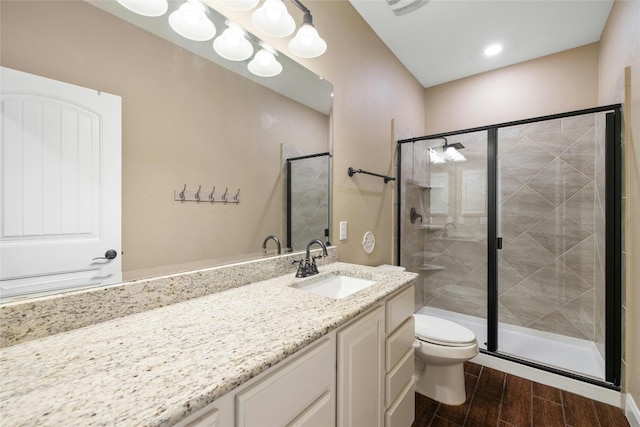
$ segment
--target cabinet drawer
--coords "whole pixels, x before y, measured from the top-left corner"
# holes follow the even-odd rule
[[[220,427],[219,416],[219,410],[215,408],[201,415],[196,419],[186,424],[185,427]]]
[[[391,371],[412,346],[415,334],[414,325],[414,318],[410,317],[392,334],[386,339],[386,371],[387,373]]]
[[[335,375],[333,347],[330,340],[326,339],[296,359],[289,362],[280,369],[253,386],[240,393],[236,397],[237,426],[242,427],[284,426],[290,423],[308,408],[326,392],[331,390],[333,376]]]
[[[334,424],[334,414],[332,404],[332,396],[328,390],[308,409],[293,422],[286,427],[326,427]]]
[[[385,416],[385,427],[411,427],[415,418],[415,386],[413,381],[410,381],[406,386],[399,399],[395,402],[393,406],[386,411]]]
[[[414,286],[412,285],[386,302],[386,331],[389,335],[409,317],[414,313],[415,295]]]
[[[409,382],[409,381],[413,381],[414,367],[414,351],[412,347],[394,368],[386,375],[385,400],[386,407],[389,407],[398,397]]]

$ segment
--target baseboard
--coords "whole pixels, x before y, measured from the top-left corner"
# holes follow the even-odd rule
[[[626,394],[625,407],[625,415],[631,427],[640,427],[640,411],[633,398],[630,394]]]

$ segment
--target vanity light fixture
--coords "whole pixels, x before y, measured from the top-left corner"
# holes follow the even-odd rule
[[[176,10],[169,15],[169,23],[173,30],[185,38],[196,41],[206,41],[212,39],[216,33],[216,29],[214,25],[209,19],[206,14],[207,8],[197,0],[187,0]]]
[[[259,46],[263,47],[257,52],[252,60],[248,64],[249,71],[255,75],[263,77],[272,77],[281,73],[283,68],[276,58],[276,52],[269,46],[261,42]]]
[[[226,7],[230,9],[241,11],[247,11],[253,9],[259,2],[259,0],[218,0],[219,3]]]
[[[118,3],[129,10],[140,15],[150,17],[158,17],[164,15],[168,9],[168,0],[117,0]]]
[[[295,23],[282,0],[265,0],[262,6],[254,11],[252,15],[252,23],[261,31],[268,35],[275,37],[286,37],[292,34],[295,29]]]
[[[226,21],[227,27],[222,34],[214,40],[213,45],[214,50],[223,58],[233,61],[242,61],[250,58],[254,51],[253,46],[245,36],[244,30],[238,25],[228,20]]]
[[[208,15],[208,7],[199,0],[186,0],[169,15],[168,21],[173,30],[186,39],[197,41],[208,41],[216,36],[216,27]],[[286,37],[294,32],[296,25],[283,0],[264,0],[263,5],[252,13],[252,21],[257,29],[273,37]],[[243,61],[249,59],[254,52],[255,37],[247,34],[241,27],[226,20],[227,27],[218,38],[213,41],[213,50],[223,58],[233,61]],[[319,35],[313,24],[313,18],[309,9],[304,6],[300,0],[289,0],[304,13],[303,21],[295,37],[290,40],[288,46],[292,54],[301,58],[314,58],[323,54],[327,48],[327,44]],[[283,68],[276,58],[278,52],[260,41],[261,48],[247,66],[249,71],[257,76],[266,77],[276,76],[282,72]],[[155,17],[164,15],[169,9],[169,0],[117,0],[124,8],[141,15]],[[216,0],[221,4],[228,8],[240,11],[248,11],[257,6],[260,0]],[[214,18],[215,22],[220,22]]]
[[[294,2],[297,6],[303,8],[304,15],[302,24],[294,38],[290,40],[288,46],[291,52],[295,55],[302,58],[314,58],[320,56],[326,51],[327,45],[325,41],[321,38],[313,25],[313,19],[310,11],[299,2],[295,1]]]
[[[494,56],[498,54],[503,50],[503,46],[500,44],[496,43],[490,45],[485,48],[484,53],[485,56]]]

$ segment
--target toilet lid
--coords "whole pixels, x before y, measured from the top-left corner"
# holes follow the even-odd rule
[[[456,346],[464,346],[472,344],[476,341],[475,333],[463,326],[445,319],[427,315],[418,314],[414,314],[415,324],[415,336],[420,340],[441,345]]]

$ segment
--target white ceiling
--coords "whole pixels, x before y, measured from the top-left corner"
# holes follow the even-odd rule
[[[614,0],[504,0],[500,1],[470,0],[349,0],[364,19],[405,66],[424,86],[428,87],[599,41]],[[484,57],[483,50],[487,45],[496,42],[504,43],[504,51],[495,57]],[[396,15],[394,9],[403,6],[416,6],[421,2],[425,4],[403,15]]]

